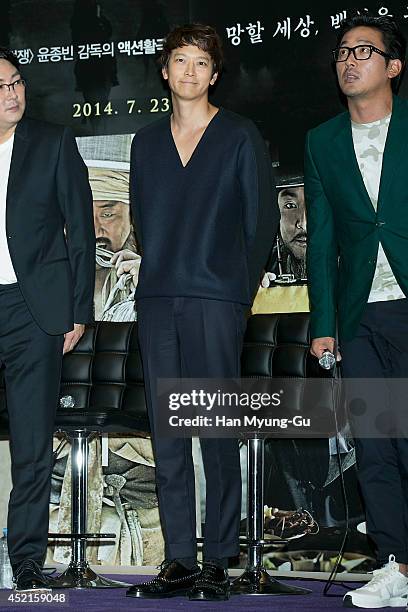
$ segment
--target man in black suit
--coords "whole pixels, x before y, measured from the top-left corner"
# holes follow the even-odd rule
[[[0,363],[5,369],[6,394],[9,417],[12,476],[13,487],[10,498],[8,520],[8,545],[16,588],[21,591],[49,586],[42,572],[47,542],[53,427],[59,389],[62,355],[73,348],[84,332],[84,325],[93,320],[94,255],[95,241],[92,216],[92,199],[85,166],[78,152],[73,135],[65,128],[25,118],[25,83],[21,76],[17,59],[9,50],[0,47]]]

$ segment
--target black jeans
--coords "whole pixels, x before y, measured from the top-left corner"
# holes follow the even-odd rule
[[[397,562],[408,563],[408,440],[401,437],[376,437],[359,436],[358,432],[352,431],[355,435],[358,477],[365,504],[367,525],[367,531],[376,545],[378,560],[382,563],[388,561],[389,554],[394,554]],[[408,397],[393,398],[389,378],[408,378],[408,299],[403,299],[395,301],[368,303],[356,335],[351,341],[340,342],[340,352],[342,356],[342,371],[345,378],[377,379],[374,385],[360,383],[357,392],[367,406],[367,419],[376,419],[375,415],[370,413],[370,402],[373,406],[373,394],[375,389],[375,405],[384,404],[384,416],[389,408],[394,409],[394,402],[408,403]],[[374,424],[367,422],[369,427]]]

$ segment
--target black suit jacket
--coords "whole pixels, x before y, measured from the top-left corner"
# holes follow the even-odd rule
[[[79,153],[72,132],[64,127],[32,120],[24,117],[16,127],[8,184],[6,210],[6,228],[10,255],[22,294],[33,317],[44,331],[53,335],[64,333],[72,329],[74,323],[90,323],[93,319],[93,304],[95,261],[95,238],[92,207],[92,197],[88,179],[87,169]]]

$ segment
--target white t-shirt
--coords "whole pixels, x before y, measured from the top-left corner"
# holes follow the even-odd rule
[[[9,284],[17,282],[17,280],[10,256],[7,240],[6,229],[6,201],[10,167],[14,140],[14,133],[8,140],[0,145],[0,284]]]
[[[352,121],[352,133],[355,152],[362,177],[367,191],[375,210],[377,210],[377,206],[382,167],[383,156],[391,114],[384,118],[371,123],[359,124]],[[405,297],[395,278],[382,246],[380,242],[378,253],[376,267],[368,302],[376,302],[400,299]]]

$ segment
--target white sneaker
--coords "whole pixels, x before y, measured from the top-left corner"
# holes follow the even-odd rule
[[[395,556],[390,554],[388,563],[380,569],[374,570],[372,579],[365,585],[357,589],[347,592],[343,599],[343,606],[348,607],[371,608],[398,607],[403,607],[407,606],[408,586],[408,578],[399,571],[399,565],[395,561]]]

